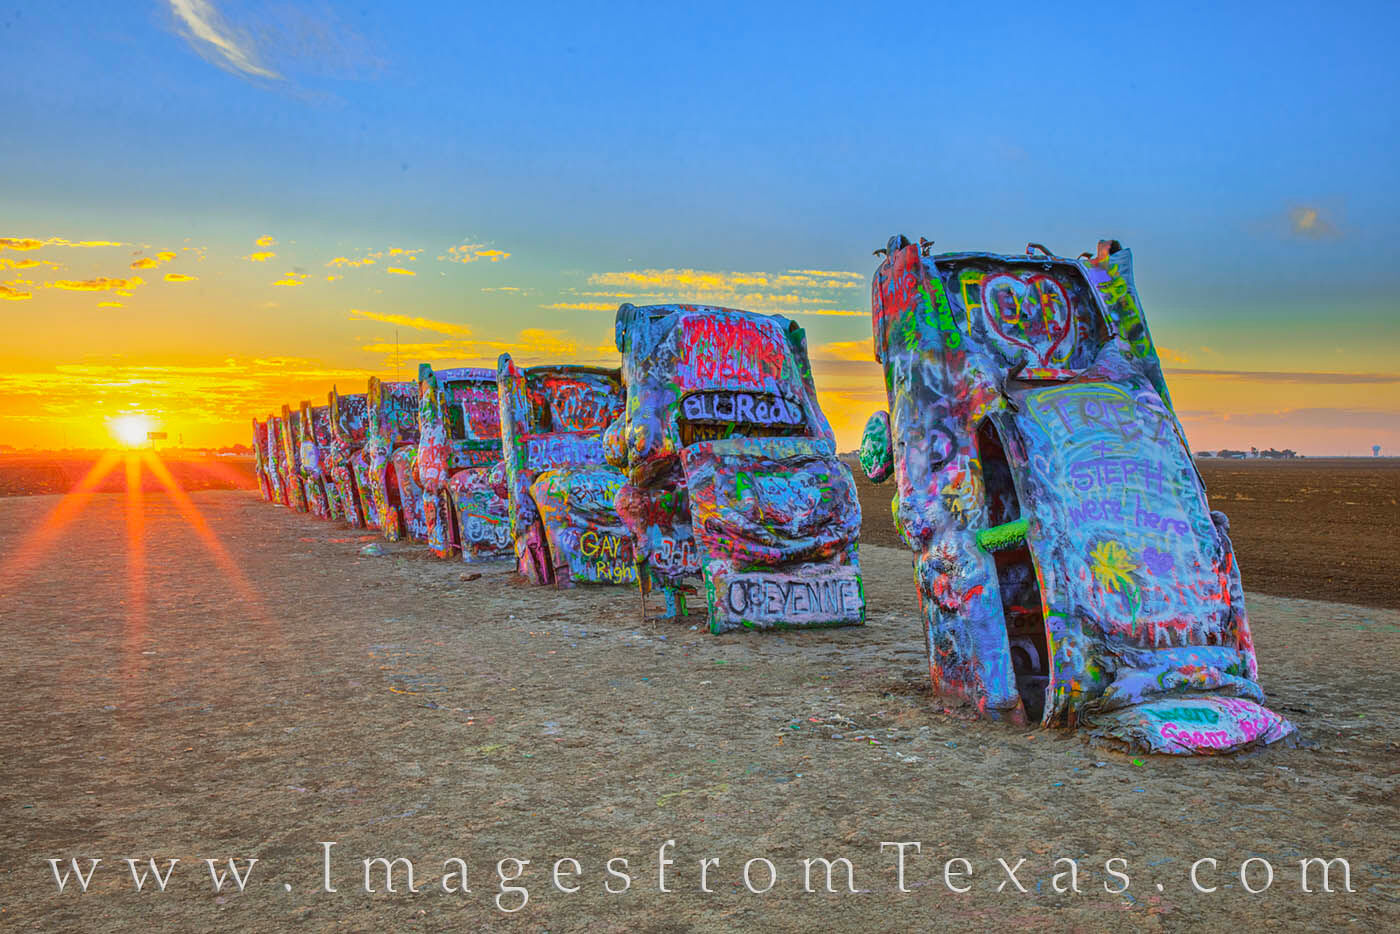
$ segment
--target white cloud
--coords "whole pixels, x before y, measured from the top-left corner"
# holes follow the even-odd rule
[[[199,53],[214,63],[237,73],[263,78],[280,79],[281,75],[257,62],[251,43],[246,36],[239,35],[229,26],[209,0],[169,0],[172,11],[182,24],[181,33]]]

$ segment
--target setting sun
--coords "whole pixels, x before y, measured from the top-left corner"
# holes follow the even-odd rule
[[[109,423],[109,428],[114,438],[129,447],[136,447],[146,442],[148,433],[152,428],[151,420],[147,416],[139,414],[121,416],[113,419]]]

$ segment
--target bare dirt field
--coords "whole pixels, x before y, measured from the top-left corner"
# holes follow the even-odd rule
[[[41,452],[0,453],[0,497],[69,492],[79,484],[99,460],[97,453]],[[232,455],[203,455],[181,452],[161,452],[160,457],[174,479],[187,491],[218,489],[257,489],[253,457]],[[126,488],[125,470],[119,469],[108,472],[94,488],[94,492],[123,492]],[[149,492],[158,492],[162,488],[154,475],[148,471],[143,474],[143,488]]]
[[[236,492],[195,493],[196,523],[166,494],[92,496],[61,532],[34,534],[61,498],[40,495],[0,500],[0,657],[5,687],[0,752],[0,928],[12,930],[884,930],[1395,929],[1400,923],[1398,796],[1400,612],[1250,594],[1255,640],[1272,706],[1298,722],[1304,743],[1236,759],[1135,759],[1090,747],[1076,734],[961,720],[943,713],[926,689],[928,678],[907,552],[866,544],[861,550],[870,614],[864,628],[715,638],[684,623],[643,624],[637,593],[615,588],[562,591],[526,587],[504,566],[434,561],[416,544],[387,545],[387,556],[362,557],[360,535]],[[1354,893],[1300,892],[1299,859],[1347,858]],[[848,893],[839,863],[834,894],[803,892],[803,858],[850,858],[857,893]],[[381,867],[365,894],[361,859],[408,857],[420,892],[385,893]],[[258,857],[245,893],[214,893],[204,858]],[[498,910],[498,861],[522,858],[529,903],[515,915]],[[164,892],[135,892],[124,858],[180,858]],[[60,895],[46,859],[102,858],[84,895],[73,877]],[[765,895],[745,888],[744,864],[769,859],[778,879]],[[1052,890],[1057,858],[1078,861],[1080,895]],[[465,860],[470,894],[444,894],[445,860]],[[913,841],[901,893],[893,853],[881,841]],[[658,892],[658,848],[670,838],[675,862]],[[1246,859],[1253,888],[1273,866],[1273,887],[1251,896],[1238,876]],[[331,892],[323,891],[322,841],[332,841]],[[1193,891],[1189,867],[1207,856],[1197,878],[1211,893]],[[755,889],[769,881],[762,862],[749,866]],[[1024,893],[1007,880],[998,858],[1013,866]],[[708,888],[702,892],[699,860],[710,858]]]

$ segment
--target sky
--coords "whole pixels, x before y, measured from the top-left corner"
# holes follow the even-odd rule
[[[8,84],[0,172],[0,443],[21,447],[105,446],[122,418],[138,413],[188,446],[249,443],[251,420],[329,390],[362,391],[369,375],[412,377],[418,365],[492,365],[503,350],[526,362],[617,363],[612,322],[619,302],[702,301],[788,315],[805,327],[820,396],[843,450],[855,447],[866,416],[886,403],[869,336],[871,253],[895,233],[932,239],[940,250],[1022,251],[1031,240],[1070,257],[1114,237],[1133,249],[1140,297],[1193,449],[1289,447],[1310,455],[1400,453],[1400,293],[1388,282],[1400,236],[1400,64],[1384,39],[1400,27],[1396,3],[1116,4],[1075,8],[963,4],[627,4],[333,3],[326,0],[163,0],[7,5],[0,0]]]

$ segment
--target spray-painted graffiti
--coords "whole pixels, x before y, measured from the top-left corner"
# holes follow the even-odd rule
[[[631,532],[642,591],[661,590],[667,616],[685,613],[685,594],[696,589],[688,580],[703,578],[710,630],[846,624],[864,620],[856,547],[860,515],[849,470],[834,457],[833,436],[817,402],[802,331],[785,318],[705,306],[657,306],[644,308],[620,307],[615,328],[628,392],[627,414],[616,427],[609,462],[627,471],[628,483],[618,493],[615,506]],[[827,581],[827,600],[810,594],[804,582]]]
[[[1164,747],[1164,751],[1192,754],[1208,754],[1224,752],[1270,743],[1289,734],[1294,728],[1285,720],[1253,700],[1223,696],[1154,701],[1112,713],[1115,731],[1133,736],[1136,741],[1124,745]]]
[[[370,377],[367,394],[367,430],[364,450],[367,455],[367,480],[381,532],[388,541],[396,541],[406,536],[414,540],[427,541],[427,521],[424,511],[424,493],[416,475],[418,431],[418,384],[414,382],[384,382],[375,377]]]
[[[863,619],[864,605],[861,580],[854,570],[846,570],[837,574],[795,576],[740,574],[716,579],[716,585],[723,595],[721,606],[727,619],[736,626],[748,623],[764,626],[854,623]]]
[[[281,447],[281,429],[278,424],[280,420],[278,416],[270,415],[265,421],[267,445],[265,449],[268,477],[273,493],[273,502],[285,506],[290,506],[290,491],[286,488],[284,458]]]
[[[511,555],[510,519],[506,501],[506,474],[503,462],[480,470],[465,470],[455,473],[449,481],[449,490],[456,512],[459,540],[464,560]]]
[[[260,493],[265,501],[285,504],[281,489],[281,484],[275,456],[270,450],[269,433],[269,422],[260,422],[252,418],[255,474],[258,480]]]
[[[934,689],[943,696],[972,703],[982,714],[1093,726],[1095,736],[1143,750],[1163,752],[1221,751],[1278,739],[1293,727],[1264,708],[1239,578],[1223,516],[1210,511],[1160,374],[1132,282],[1130,255],[1114,243],[1079,261],[1049,255],[944,254],[933,256],[903,238],[893,238],[872,285],[874,355],[884,365],[890,409],[870,419],[860,454],[870,479],[897,478],[893,505],[897,527],[914,552]],[[945,316],[930,309],[929,295],[944,295],[964,340],[948,342]]]
[[[681,404],[682,415],[688,420],[696,422],[737,423],[764,426],[778,426],[801,427],[806,421],[800,402],[774,394],[718,390],[693,392],[683,398]]]
[[[338,518],[339,499],[332,484],[328,483],[329,458],[323,455],[324,446],[330,442],[329,406],[312,407],[308,401],[303,401],[300,406],[297,422],[297,442],[303,486],[310,511],[320,519]]]
[[[361,453],[366,439],[368,415],[367,397],[363,394],[340,395],[334,387],[328,392],[329,426],[332,437],[326,453],[331,487],[335,490],[340,506],[342,519],[354,528],[377,527],[378,521],[369,489],[367,463],[363,472],[363,479],[359,478],[353,462]]]
[[[495,371],[471,368],[434,371],[429,364],[419,366],[418,436],[416,470],[423,493],[423,516],[429,548],[440,557],[450,557],[455,550],[466,561],[509,555],[508,516],[503,489],[499,494],[490,476],[493,468],[501,463],[500,423]],[[492,416],[484,409],[489,398]]]
[[[602,438],[596,435],[555,434],[529,438],[525,441],[527,469],[537,471],[585,466],[602,463],[605,456]]]
[[[279,451],[282,478],[287,494],[289,506],[302,513],[309,510],[300,464],[299,445],[298,441],[300,413],[292,410],[285,403],[282,408],[282,416],[274,420],[276,440]]]
[[[534,583],[625,583],[636,579],[630,541],[612,504],[624,478],[605,463],[604,431],[623,410],[623,390],[618,370],[573,366],[517,367],[508,354],[501,355],[496,372],[504,465],[504,493],[518,570]]]

